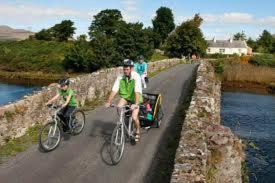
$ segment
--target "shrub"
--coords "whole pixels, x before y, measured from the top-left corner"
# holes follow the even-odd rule
[[[262,54],[260,55],[256,55],[250,58],[249,63],[259,66],[262,66],[275,67],[275,56],[271,54]]]

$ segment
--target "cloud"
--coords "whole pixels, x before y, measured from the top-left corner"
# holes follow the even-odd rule
[[[28,23],[36,21],[39,21],[47,19],[64,17],[83,18],[88,18],[92,16],[93,12],[90,13],[85,11],[81,11],[76,9],[64,8],[51,8],[42,6],[32,5],[27,5],[29,6],[23,5],[17,5],[1,4],[0,9],[0,20],[6,20],[23,23]]]
[[[275,26],[275,16],[271,16],[260,18],[256,18],[253,14],[237,12],[225,12],[227,13],[219,14],[201,14],[202,18],[204,19],[204,23],[211,23],[230,24],[239,24],[256,25],[260,25]],[[179,16],[176,18],[176,22],[179,23],[180,23],[187,20],[192,18],[192,16]]]
[[[140,18],[140,16],[138,12],[138,6],[139,0],[121,0],[121,2],[123,6],[122,14],[124,18],[127,22],[135,22],[139,20]]]

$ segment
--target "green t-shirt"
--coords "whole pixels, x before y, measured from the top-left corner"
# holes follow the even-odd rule
[[[73,90],[71,89],[67,89],[66,91],[62,90],[59,91],[59,93],[62,97],[65,102],[67,97],[67,96],[71,96],[68,106],[72,107],[76,107],[77,105],[76,99],[75,98],[75,94]]]
[[[121,97],[132,102],[133,103],[135,103],[135,80],[130,80],[128,81],[124,78],[120,80],[119,87],[119,93],[120,97]],[[142,102],[142,97],[140,94],[139,101],[141,104]]]

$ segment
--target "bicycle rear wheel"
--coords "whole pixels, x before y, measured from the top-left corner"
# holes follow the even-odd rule
[[[49,122],[51,123],[47,123],[41,130],[39,136],[39,145],[42,150],[46,152],[48,152],[54,150],[59,145],[61,138],[61,129],[59,125],[55,125],[57,124],[54,122]]]
[[[72,119],[72,130],[73,128],[72,133],[72,135],[76,135],[80,134],[83,130],[85,125],[85,115],[83,111],[82,110],[78,110],[74,113],[74,117]]]
[[[117,125],[114,130],[112,134],[111,140],[110,153],[111,160],[114,165],[118,164],[120,161],[122,157],[124,150],[125,143],[125,139],[124,130],[122,125]]]

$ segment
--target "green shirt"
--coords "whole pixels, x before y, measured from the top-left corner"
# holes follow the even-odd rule
[[[135,103],[135,93],[140,93],[139,102],[142,103],[142,94],[141,79],[139,75],[135,72],[133,71],[131,74],[131,78],[129,78],[129,79],[124,76],[120,76],[117,78],[112,90],[112,91],[117,92],[119,93],[120,97],[132,102],[133,103]]]
[[[76,107],[77,105],[76,99],[75,98],[75,94],[73,90],[71,89],[67,89],[66,91],[62,90],[59,91],[59,93],[62,97],[65,102],[68,95],[69,96],[71,97],[69,102],[68,105],[68,106],[72,107]]]

